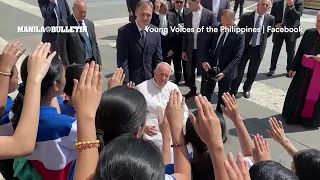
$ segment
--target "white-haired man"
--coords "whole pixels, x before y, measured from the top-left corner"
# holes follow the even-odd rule
[[[168,100],[169,102],[170,91],[175,90],[175,89],[179,91],[179,89],[177,85],[169,81],[171,73],[171,68],[169,64],[165,62],[159,63],[154,71],[154,78],[147,80],[136,86],[136,89],[140,91],[144,95],[147,102],[148,108],[148,112],[146,122],[146,126],[144,135],[144,139],[151,140],[162,150],[162,135],[159,128],[159,125],[162,121],[164,117],[164,113]],[[188,118],[189,114],[188,108],[185,104],[185,110],[183,123],[185,124]],[[173,152],[171,148],[171,161],[173,164]],[[182,94],[181,97],[182,100]]]

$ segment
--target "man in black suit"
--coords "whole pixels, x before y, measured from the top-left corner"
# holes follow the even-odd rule
[[[239,5],[240,6],[239,19],[240,19],[243,13],[244,5],[244,0],[235,0],[234,7],[234,12],[236,13],[238,9]]]
[[[196,89],[197,91],[195,80],[196,80],[195,71],[197,68],[197,75],[202,75],[202,68],[200,62],[200,52],[202,48],[204,43],[208,37],[208,33],[206,33],[206,28],[211,26],[216,23],[216,19],[212,11],[205,8],[200,4],[200,0],[188,0],[189,7],[192,11],[185,16],[184,23],[184,28],[192,30],[195,32],[188,32],[184,33],[182,47],[182,59],[186,62],[188,78],[189,85],[190,91],[185,96],[185,98],[189,98],[194,96],[197,94]],[[199,33],[196,29],[200,29]]]
[[[117,41],[117,63],[118,67],[122,67],[124,71],[125,77],[124,83],[128,83],[130,81],[134,82],[136,85],[140,83],[153,77],[153,71],[159,62],[160,63],[162,60],[161,37],[160,32],[153,32],[150,30],[157,28],[156,26],[150,24],[151,18],[152,18],[153,6],[152,2],[145,0],[141,0],[138,4],[135,12],[136,18],[135,22],[127,24],[119,28],[118,32]]]
[[[175,82],[177,85],[181,81],[182,73],[182,69],[183,71],[185,85],[188,85],[188,76],[186,72],[186,61],[182,61],[181,57],[182,51],[182,44],[183,34],[182,32],[178,32],[176,37],[176,41],[174,49],[173,48],[174,53],[172,59],[174,64],[174,68]],[[174,8],[169,11],[173,12],[175,15],[178,23],[178,27],[184,27],[184,19],[187,13],[191,12],[189,8],[184,7],[185,5],[185,0],[175,0],[173,4],[174,4]]]
[[[201,2],[202,6],[210,10],[214,13],[216,17],[218,22],[222,21],[221,20],[221,12],[225,9],[230,9],[230,4],[229,0],[201,0]]]
[[[168,3],[170,3],[166,0],[159,0],[160,4],[159,14],[157,14],[154,16],[152,16],[151,24],[155,25],[155,26],[159,27],[161,36],[161,43],[162,51],[163,61],[169,63],[167,64],[171,65],[171,60],[174,53],[173,49],[176,45],[175,44],[177,43],[176,38],[177,38],[177,34],[175,31],[171,31],[170,27],[174,28],[178,26],[178,23],[175,14],[172,12],[168,11]]]
[[[230,87],[232,82],[237,76],[237,72],[236,68],[239,63],[244,49],[245,44],[245,39],[244,34],[238,33],[234,31],[223,31],[223,28],[237,28],[234,24],[235,15],[233,11],[229,9],[227,9],[222,12],[221,20],[221,24],[217,25],[218,33],[209,33],[208,40],[203,49],[201,60],[202,66],[205,72],[202,77],[201,88],[201,94],[206,97],[210,101],[217,81],[219,88],[218,97],[218,101],[216,109],[217,112],[222,113],[221,104],[223,104],[222,96],[224,92],[229,92]]]
[[[93,60],[98,64],[102,65],[98,44],[97,45],[95,30],[93,22],[87,19],[85,19],[86,15],[87,6],[83,0],[75,0],[73,7],[73,15],[69,16],[66,20],[60,21],[61,26],[87,26],[87,32],[81,32],[59,33],[58,36],[58,44],[59,54],[62,61],[65,66],[72,64],[84,64]]]
[[[248,28],[260,30],[260,32],[246,32],[245,39],[245,48],[240,62],[238,66],[238,73],[237,78],[233,81],[230,93],[236,95],[237,93],[243,77],[246,65],[250,58],[250,61],[248,69],[247,78],[244,84],[243,89],[245,98],[250,98],[250,93],[251,87],[254,81],[258,71],[261,62],[263,58],[267,43],[267,38],[271,36],[272,32],[268,31],[267,27],[274,27],[274,18],[271,14],[266,13],[271,6],[271,0],[260,0],[257,5],[256,11],[243,14],[238,24],[239,28]]]
[[[135,18],[135,13],[134,15],[136,7],[139,1],[140,0],[126,0],[127,7],[129,14],[129,20],[130,22],[134,22]]]
[[[275,28],[283,28],[285,27],[290,28],[300,28],[300,18],[302,15],[304,8],[304,0],[274,0],[271,11],[271,15],[275,16]],[[273,43],[274,43],[272,52],[271,63],[267,76],[272,76],[275,72],[278,59],[281,49],[284,40],[286,44],[287,58],[287,67],[286,65],[287,75],[285,76],[289,77],[288,73],[291,68],[292,63],[295,53],[296,45],[296,41],[300,36],[300,32],[288,32],[286,33],[281,32],[273,34]]]
[[[66,18],[71,15],[70,11],[69,6],[66,0],[38,0],[38,5],[39,5],[42,16],[44,19],[44,26],[58,26],[60,21]],[[42,40],[42,42],[50,42],[51,46],[52,52],[56,50],[57,50],[57,33],[53,33],[49,32],[50,33],[43,33]]]

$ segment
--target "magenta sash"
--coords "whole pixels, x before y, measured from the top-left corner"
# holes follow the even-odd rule
[[[316,61],[315,59],[311,57],[307,57],[304,55],[303,54],[302,60],[302,64],[304,67],[312,69],[313,71],[312,77],[308,88],[306,99],[301,115],[303,117],[307,118],[311,118],[313,114],[314,108],[315,105],[318,100],[320,93],[320,62]]]

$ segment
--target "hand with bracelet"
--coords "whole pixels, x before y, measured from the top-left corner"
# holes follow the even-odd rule
[[[102,93],[102,85],[103,83],[102,74],[99,70],[99,65],[93,61],[89,64],[86,64],[80,77],[79,83],[77,80],[74,80],[74,87],[72,95],[73,102],[77,113],[77,137],[78,141],[74,146],[78,149],[77,154],[77,159],[74,176],[74,179],[86,179],[94,173],[96,166],[98,162],[99,155],[97,145],[100,142],[96,140],[95,118],[96,112],[100,102]],[[83,143],[86,146],[82,146]]]
[[[24,46],[17,41],[16,42],[10,43],[5,47],[0,58],[0,85],[1,83],[0,90],[0,118],[4,115],[5,111],[5,107],[7,103],[7,98],[9,93],[11,93],[16,90],[18,83],[18,74],[17,70],[13,70],[17,68],[15,66],[18,60],[25,51],[26,49],[22,47]]]

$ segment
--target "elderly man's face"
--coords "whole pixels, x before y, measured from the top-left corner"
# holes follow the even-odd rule
[[[85,20],[86,14],[87,9],[85,5],[80,5],[76,6],[73,10],[73,12],[74,16],[78,19],[76,20],[82,21],[84,18]]]
[[[166,85],[169,80],[171,73],[171,69],[168,67],[161,67],[163,68],[156,69],[156,70],[154,74],[154,78],[156,82],[159,85],[157,86],[164,87]]]

